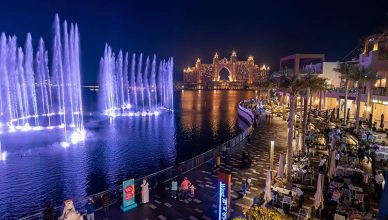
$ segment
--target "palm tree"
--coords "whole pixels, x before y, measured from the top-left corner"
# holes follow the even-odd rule
[[[270,80],[268,81],[264,83],[263,82],[262,88],[263,86],[264,90],[267,90],[267,103],[270,104],[270,91],[274,88],[275,88],[276,85],[272,82]]]
[[[351,71],[351,67],[349,63],[343,62],[341,63],[339,63],[337,67],[333,69],[335,71],[341,74],[341,76],[340,77],[345,79],[345,95],[344,112],[344,123],[346,126],[347,120],[346,122],[347,116],[346,117],[347,111],[347,106],[349,85],[349,78]]]
[[[326,89],[327,87],[327,83],[325,78],[318,77],[317,75],[313,75],[309,74],[305,76],[304,75],[303,79],[306,88],[302,90],[301,91],[300,93],[304,100],[303,114],[302,131],[302,142],[301,140],[302,146],[302,153],[304,153],[306,149],[305,145],[305,141],[307,125],[309,112],[308,107],[308,101],[310,96],[311,98],[311,94],[317,91],[321,91]],[[311,100],[310,102],[310,111],[311,109]]]
[[[369,68],[365,68],[361,66],[355,66],[351,68],[351,73],[349,76],[349,80],[351,80],[355,82],[357,82],[357,105],[356,110],[355,129],[357,133],[359,130],[359,123],[360,119],[359,114],[360,113],[361,91],[359,90],[363,89],[366,84],[372,82],[372,83],[381,78],[376,74],[376,72]]]
[[[277,83],[278,89],[284,92],[289,94],[290,104],[290,109],[288,121],[288,129],[287,150],[287,180],[291,182],[292,159],[292,144],[294,128],[295,110],[295,101],[296,97],[301,90],[305,88],[305,83],[299,75],[289,71],[286,69],[284,72],[275,74],[272,77],[272,81]]]

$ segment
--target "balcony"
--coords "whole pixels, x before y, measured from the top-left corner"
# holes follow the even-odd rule
[[[385,87],[376,87],[372,89],[372,95],[382,96],[386,96],[387,94],[387,88]]]
[[[347,88],[340,87],[342,88],[332,88],[328,90],[328,92],[333,93],[345,93],[346,89]],[[355,94],[357,93],[357,89],[355,88],[349,88],[348,91],[349,95],[351,94]],[[366,93],[366,89],[365,87],[361,90],[361,94],[365,94]]]

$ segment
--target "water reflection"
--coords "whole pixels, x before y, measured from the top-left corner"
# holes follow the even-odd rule
[[[254,92],[232,91],[186,91],[175,93],[175,111],[154,117],[142,117],[122,118],[118,117],[112,120],[101,118],[101,126],[88,129],[86,142],[66,149],[55,143],[57,133],[24,134],[22,139],[18,135],[0,136],[1,145],[9,152],[8,160],[0,162],[0,219],[16,218],[32,212],[42,207],[45,202],[50,201],[54,204],[61,204],[64,198],[72,198],[79,202],[87,196],[107,189],[128,178],[137,178],[172,165],[177,161],[182,161],[202,153],[232,137],[238,134],[240,130],[237,125],[237,105],[240,100],[254,97]],[[88,112],[93,112],[96,101],[96,93],[85,94],[85,100],[91,104],[86,107]]]

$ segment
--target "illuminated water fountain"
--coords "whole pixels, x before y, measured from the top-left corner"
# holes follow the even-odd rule
[[[110,47],[106,44],[104,55],[100,61],[99,86],[100,91],[99,96],[100,106],[104,114],[114,117],[119,116],[146,116],[159,115],[161,112],[173,109],[173,58],[169,58],[168,61],[162,60],[157,67],[156,55],[151,60],[148,56],[143,64],[143,54],[141,54],[136,61],[136,55],[133,53],[130,68],[129,65],[129,56],[127,52],[124,57],[121,49],[117,56],[113,53]]]
[[[62,143],[63,146],[68,146],[70,142],[75,143],[84,139],[85,133],[83,123],[83,116],[80,77],[80,63],[79,34],[77,24],[68,24],[64,20],[61,32],[60,19],[56,14],[54,24],[54,33],[53,50],[51,64],[51,72],[49,66],[49,54],[45,47],[43,39],[39,40],[38,50],[34,53],[32,45],[32,37],[28,33],[24,48],[18,46],[16,36],[7,36],[2,32],[0,40],[0,133],[7,133],[33,131],[48,129],[63,129],[65,139]]]

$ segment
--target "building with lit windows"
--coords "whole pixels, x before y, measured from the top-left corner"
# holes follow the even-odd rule
[[[195,66],[183,69],[184,79],[183,83],[177,84],[177,87],[181,88],[198,89],[253,89],[258,87],[267,81],[268,75],[270,68],[264,65],[259,66],[255,64],[254,58],[250,55],[246,61],[241,61],[237,60],[237,56],[234,50],[231,55],[230,59],[224,58],[220,59],[218,54],[216,52],[211,63],[202,63],[199,57],[196,61]]]
[[[367,84],[361,91],[361,99],[360,117],[364,120],[372,117],[373,122],[377,122],[380,124],[382,113],[386,116],[388,115],[388,90],[387,86],[388,72],[388,29],[381,33],[371,35],[365,38],[361,54],[358,55],[358,59],[353,60],[348,62],[352,65],[359,65],[366,68],[370,68],[378,73],[381,79],[374,83]],[[331,79],[340,80],[340,86],[336,85],[332,90],[325,93],[325,97],[323,100],[323,106],[327,109],[340,108],[340,116],[343,116],[345,97],[344,80],[337,72],[337,77],[333,77]],[[351,120],[355,118],[356,106],[356,82],[350,82],[349,94],[347,104],[348,111],[349,111]],[[386,126],[388,121],[385,121]],[[384,118],[387,120],[388,116]]]

